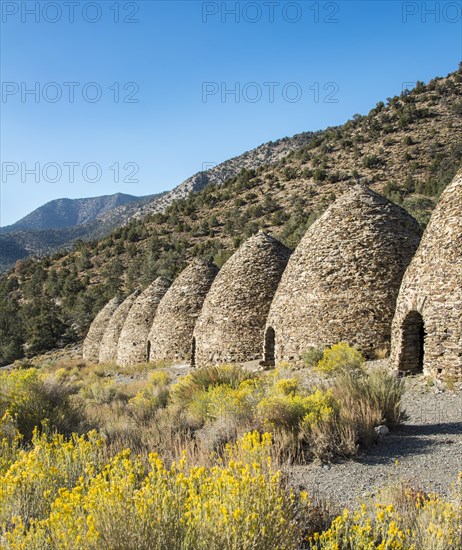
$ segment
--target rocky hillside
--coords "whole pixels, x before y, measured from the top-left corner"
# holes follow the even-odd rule
[[[309,143],[315,134],[311,131],[267,143],[201,172],[195,174],[157,200],[149,201],[144,205],[133,215],[133,219],[141,219],[149,214],[162,212],[176,200],[184,199],[192,193],[200,191],[210,184],[219,185],[225,183],[228,179],[236,176],[244,169],[256,169],[261,166],[273,164],[281,160],[290,153]]]
[[[357,181],[364,183],[402,205],[424,225],[427,221],[440,194],[462,162],[462,69],[443,78],[437,78],[426,84],[418,83],[414,90],[380,102],[365,116],[356,115],[344,125],[268,144],[249,153],[253,164],[246,164],[246,156],[239,157],[212,169],[204,180],[202,175],[196,175],[159,201],[146,203],[143,217],[137,212],[130,221],[104,238],[87,243],[78,242],[71,253],[63,252],[39,261],[30,259],[17,263],[14,270],[0,280],[0,361],[7,362],[24,353],[29,355],[81,339],[95,314],[105,302],[118,293],[125,294],[136,288],[147,286],[159,274],[174,278],[192,257],[199,257],[214,260],[220,267],[241,242],[263,227],[294,249],[307,228],[333,200]]]

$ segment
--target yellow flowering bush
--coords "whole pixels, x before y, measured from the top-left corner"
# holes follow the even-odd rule
[[[193,424],[201,426],[205,423],[224,419],[238,423],[244,422],[252,417],[253,411],[253,394],[257,387],[249,382],[252,381],[247,381],[242,383],[235,389],[227,385],[216,385],[196,393],[192,396],[188,405],[188,417]]]
[[[149,384],[155,387],[163,387],[169,385],[170,378],[167,372],[163,370],[154,370],[148,374],[148,380]]]
[[[309,540],[309,548],[324,550],[337,550],[342,548],[392,550],[456,550],[462,547],[462,471],[456,483],[450,499],[445,500],[436,495],[427,495],[404,488],[400,492],[400,497],[397,503],[389,503],[377,502],[373,511],[364,504],[357,511],[344,510],[343,514],[334,519],[329,529],[321,533],[315,533]]]
[[[34,428],[46,420],[58,430],[70,433],[69,427],[71,426],[75,429],[80,420],[79,411],[71,405],[69,398],[69,390],[65,385],[54,384],[50,381],[45,382],[40,373],[37,369],[32,368],[28,369],[16,369],[0,373],[0,432],[2,428],[2,423],[13,420],[17,428],[27,441],[31,438]]]
[[[285,395],[294,395],[299,388],[299,383],[297,379],[293,378],[287,379],[283,378],[276,381],[275,384],[275,392]]]
[[[315,425],[320,421],[330,418],[334,415],[337,409],[337,404],[329,391],[323,391],[318,389],[313,393],[306,396],[294,393],[288,394],[277,394],[271,395],[261,400],[257,407],[258,413],[265,426],[273,428],[283,428],[298,431],[302,425],[308,427]]]
[[[306,498],[298,499],[294,493],[285,489],[278,473],[273,470],[270,457],[271,437],[254,432],[248,434],[236,444],[228,447],[224,460],[209,468],[188,465],[185,458],[168,468],[156,454],[150,455],[147,473],[139,460],[131,457],[129,451],[121,452],[102,471],[91,476],[81,476],[73,488],[61,488],[46,519],[30,521],[29,527],[21,516],[16,518],[14,528],[5,535],[6,549],[23,549],[98,550],[102,548],[190,550],[225,548],[266,550],[272,548],[286,550],[299,548],[302,536],[297,519],[306,504]]]
[[[172,396],[175,403],[183,406],[187,406],[190,400],[194,398],[195,394],[214,386],[225,385],[235,389],[244,381],[253,379],[254,375],[245,369],[235,365],[223,365],[219,366],[201,368],[193,371],[179,379],[177,383],[172,386]]]
[[[349,345],[348,343],[340,342],[323,351],[323,355],[317,364],[317,370],[327,374],[331,374],[343,369],[360,369],[366,360],[359,351]]]
[[[15,517],[20,517],[23,524],[27,525],[32,519],[45,517],[60,488],[72,487],[81,479],[87,479],[93,475],[102,462],[102,442],[95,432],[90,432],[87,437],[74,435],[68,440],[58,434],[50,437],[45,434],[39,434],[36,429],[33,436],[31,449],[15,450],[15,460],[0,476],[0,532],[4,532],[10,528]],[[4,439],[2,453],[6,451]]]
[[[42,384],[37,369],[19,369],[3,373],[0,373],[0,418],[6,419],[13,418],[22,431],[27,437],[31,436],[33,428],[41,422],[46,417],[46,403],[42,397]]]
[[[6,412],[0,420],[0,476],[17,460],[20,450],[20,445],[23,439],[16,427],[16,424],[9,414]]]

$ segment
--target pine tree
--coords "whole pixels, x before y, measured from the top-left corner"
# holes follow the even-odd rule
[[[124,271],[122,263],[117,256],[107,267],[105,271],[107,282],[106,286],[109,293],[115,295],[119,293],[122,287],[122,278]]]
[[[24,345],[22,320],[19,314],[19,303],[14,299],[6,299],[0,300],[0,364],[4,365],[10,363],[16,359],[22,357],[23,353],[23,343]]]
[[[31,356],[54,348],[59,344],[66,331],[66,327],[61,318],[61,313],[60,309],[54,301],[46,294],[34,298],[31,302],[25,305],[22,310],[23,322],[25,329],[27,348],[27,354]]]

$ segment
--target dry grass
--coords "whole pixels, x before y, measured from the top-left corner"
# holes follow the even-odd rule
[[[224,365],[219,367],[207,367],[194,370],[180,380],[172,389],[172,396],[173,400],[184,405],[190,402],[198,392],[206,390],[210,387],[222,385],[226,385],[236,389],[242,381],[254,378],[254,375],[241,367],[233,365]]]
[[[337,456],[354,456],[360,448],[368,447],[377,437],[374,428],[384,423],[391,428],[401,423],[406,418],[401,406],[402,397],[405,391],[404,382],[384,369],[375,369],[370,372],[362,371],[342,371],[337,374],[331,386],[332,394],[339,404],[336,414],[319,422],[303,433],[303,437],[307,442],[311,452],[314,456],[323,461],[330,460]]]
[[[379,360],[383,360],[389,357],[390,353],[390,349],[388,346],[377,349],[375,352],[375,359]]]
[[[28,405],[23,416],[22,430],[30,437],[31,430],[47,416],[51,428],[66,434],[74,431],[81,433],[95,427],[106,439],[109,454],[114,454],[127,447],[146,458],[150,452],[158,452],[168,464],[178,459],[184,449],[192,462],[207,463],[211,454],[221,455],[227,443],[235,441],[245,433],[252,430],[269,431],[273,434],[273,458],[278,464],[310,461],[314,457],[326,462],[337,456],[354,456],[360,447],[366,447],[376,438],[375,427],[383,423],[391,427],[402,422],[401,399],[404,389],[402,381],[380,369],[369,372],[356,368],[352,371],[335,367],[325,382],[317,380],[315,388],[302,382],[303,372],[295,373],[288,368],[257,374],[232,365],[195,370],[173,383],[168,369],[145,365],[126,371],[111,365],[90,365],[75,361],[52,364],[37,373],[32,385],[48,406],[32,413]],[[27,369],[11,372],[11,377],[27,375]]]

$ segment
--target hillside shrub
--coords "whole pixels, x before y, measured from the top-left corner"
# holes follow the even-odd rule
[[[362,166],[368,168],[375,168],[380,166],[383,164],[383,160],[378,156],[374,155],[369,155],[362,158]]]
[[[451,109],[453,113],[459,116],[462,116],[462,101],[457,101],[459,102],[455,102],[452,106]]]

